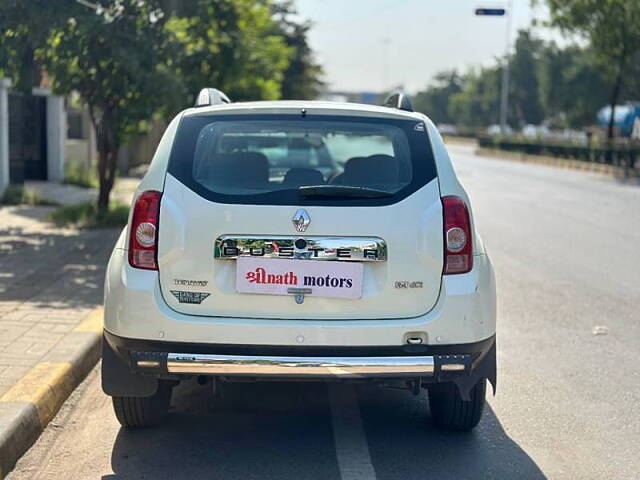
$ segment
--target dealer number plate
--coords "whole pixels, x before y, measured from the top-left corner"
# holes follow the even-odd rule
[[[236,268],[236,288],[239,293],[268,294],[275,295],[291,295],[303,293],[310,296],[331,297],[354,299],[361,298],[362,292],[363,264],[355,262],[339,262],[335,261],[313,262],[302,260],[270,259],[251,257],[238,257]]]

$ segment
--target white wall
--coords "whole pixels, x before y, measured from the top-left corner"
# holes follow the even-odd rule
[[[33,88],[33,95],[46,96],[47,107],[46,120],[47,162],[47,178],[51,181],[62,181],[64,177],[66,129],[66,116],[63,97],[53,95],[49,89]],[[0,79],[0,198],[9,183],[9,101],[8,95],[11,84],[10,79]]]
[[[46,129],[47,151],[47,177],[48,181],[61,182],[64,178],[65,152],[65,142],[67,134],[66,121],[66,114],[64,104],[64,98],[56,95],[53,95],[49,89],[37,88],[33,88],[33,95],[46,96]]]
[[[8,91],[11,85],[11,81],[8,79],[4,79],[0,78],[0,196],[1,198],[9,182],[9,127],[8,104]]]

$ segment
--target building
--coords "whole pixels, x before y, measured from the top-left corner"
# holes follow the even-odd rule
[[[34,88],[31,96],[11,91],[11,81],[7,79],[0,79],[0,194],[1,196],[9,183],[23,184],[25,180],[39,180],[62,181],[64,176],[66,129],[66,115],[63,97],[52,94],[51,90],[44,88]]]
[[[63,182],[65,175],[65,164],[81,164],[87,168],[94,168],[97,162],[97,155],[95,134],[89,114],[77,95],[73,94],[65,98],[52,93],[50,89],[38,87],[32,90],[32,95],[25,95],[11,90],[11,80],[0,78],[0,199],[9,184],[22,184],[26,181],[44,181]],[[149,163],[167,124],[164,119],[151,119],[149,133],[133,136],[127,144],[120,147],[118,158],[118,169],[121,174],[127,174],[130,169]]]

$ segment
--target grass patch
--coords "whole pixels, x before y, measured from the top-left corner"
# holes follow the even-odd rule
[[[33,206],[42,205],[56,205],[56,203],[43,199],[37,191],[27,188],[22,185],[9,185],[6,189],[0,203],[4,205],[29,205]]]
[[[90,167],[80,162],[68,162],[65,166],[65,177],[64,175],[63,183],[77,186],[85,188],[98,188],[98,184],[99,184],[95,168]]]
[[[91,228],[113,228],[125,226],[128,220],[129,206],[123,203],[111,201],[107,212],[99,213],[96,204],[92,202],[74,205],[64,206],[56,210],[49,215],[49,220],[53,222],[56,226],[66,227]]]

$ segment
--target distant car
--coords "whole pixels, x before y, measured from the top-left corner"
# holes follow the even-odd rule
[[[556,133],[556,137],[563,140],[567,140],[578,143],[584,144],[588,141],[588,137],[587,132],[579,130],[575,130],[566,128],[560,132]]]
[[[539,125],[527,124],[522,128],[521,132],[524,137],[529,138],[536,138],[545,137],[550,135],[550,131],[547,127],[543,125]]]
[[[102,386],[112,398],[117,419],[126,427],[156,425],[167,412],[173,386],[190,377],[217,387],[226,382],[275,379],[286,380],[368,381],[400,386],[417,394],[427,389],[434,424],[446,429],[469,430],[479,423],[485,400],[486,381],[496,382],[496,296],[493,269],[478,233],[467,194],[459,182],[437,128],[426,116],[413,112],[406,97],[396,94],[384,107],[339,103],[313,102],[261,102],[232,104],[220,91],[204,89],[195,108],[184,110],[170,123],[138,189],[128,223],[111,254],[106,275]]]
[[[634,140],[640,140],[640,117],[639,117],[634,120],[634,125],[632,129],[631,138]]]
[[[455,125],[449,124],[438,124],[437,127],[439,131],[442,135],[457,135],[459,131],[457,127]]]
[[[487,128],[487,134],[491,136],[497,136],[503,134],[502,130],[500,125],[495,124],[491,125]],[[513,130],[510,126],[506,125],[504,134],[507,135],[511,135],[513,134]]]

